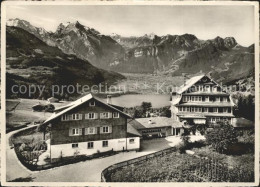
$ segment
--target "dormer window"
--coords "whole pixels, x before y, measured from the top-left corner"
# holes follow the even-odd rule
[[[89,106],[95,106],[95,101],[90,101],[89,104]]]

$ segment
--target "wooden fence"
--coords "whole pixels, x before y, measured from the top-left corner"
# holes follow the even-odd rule
[[[196,156],[190,156],[193,157],[189,160],[185,160],[185,162],[182,166],[176,167],[174,172],[170,173],[169,176],[172,180],[179,182],[254,182],[254,172],[249,172],[242,168],[230,168],[218,160],[214,158],[203,158]],[[140,163],[144,162],[154,157],[162,156],[173,152],[177,150],[176,146],[157,152],[136,158],[126,161],[115,164],[110,166],[102,171],[101,176],[101,182],[112,182],[111,178],[111,174],[120,168]],[[194,162],[196,159],[198,163],[194,164]]]
[[[166,155],[167,154],[175,151],[178,149],[175,147],[171,147],[157,152],[146,155],[139,157],[126,161],[120,162],[116,164],[110,166],[102,171],[101,176],[101,182],[110,182],[111,180],[111,175],[110,177],[111,172],[115,171],[117,169],[134,164],[141,163],[150,159],[154,157]]]

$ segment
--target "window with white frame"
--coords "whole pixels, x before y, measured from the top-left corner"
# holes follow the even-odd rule
[[[72,120],[81,120],[82,118],[82,114],[72,114]]]
[[[89,127],[88,129],[87,127],[88,134],[95,134],[96,132],[95,127]]]
[[[209,96],[205,96],[205,102],[209,102]]]
[[[211,90],[210,86],[208,84],[206,87],[205,85],[205,90],[208,92],[212,91]]]
[[[213,108],[213,112],[216,113],[218,113],[218,108]]]
[[[78,143],[74,143],[73,145],[72,143],[72,148],[78,148]]]
[[[182,112],[183,111],[182,107],[179,107],[179,111]]]
[[[191,96],[191,101],[194,102],[195,100],[195,96]]]
[[[211,118],[211,122],[216,122],[216,118]]]
[[[198,101],[202,101],[202,97],[200,95],[198,98]]]
[[[87,147],[89,149],[93,149],[94,147],[94,142],[88,142]]]
[[[119,112],[113,112],[113,118],[119,118]]]
[[[213,88],[213,92],[217,92],[217,87],[215,85]]]
[[[100,118],[105,119],[109,118],[109,112],[103,112],[102,114],[101,112]]]
[[[95,119],[95,113],[87,113],[86,115],[85,113],[85,118],[88,119]]]
[[[190,98],[189,96],[183,96],[183,102],[187,102],[191,99]]]
[[[95,101],[90,101],[89,104],[89,106],[95,106]]]
[[[216,102],[220,102],[220,97],[216,97]]]
[[[73,128],[72,131],[72,135],[79,135],[79,128]]]
[[[202,112],[202,108],[200,106],[198,109],[198,112]]]
[[[70,115],[64,114],[61,118],[62,121],[69,121],[70,119]]]
[[[100,132],[105,133],[109,133],[109,126],[104,126],[100,129],[103,130]]]
[[[204,108],[204,112],[208,113],[208,108]]]
[[[104,147],[108,147],[108,141],[102,141],[102,146]]]
[[[195,108],[193,107],[191,107],[191,112],[195,112]]]
[[[220,121],[220,117],[217,117],[216,120],[218,123]]]
[[[223,108],[223,113],[228,113],[228,108]]]
[[[223,97],[223,102],[227,102],[227,97]]]

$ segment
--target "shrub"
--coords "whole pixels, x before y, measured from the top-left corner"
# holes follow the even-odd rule
[[[206,136],[205,134],[207,144],[212,146],[216,151],[222,153],[226,152],[229,146],[238,142],[237,135],[237,134],[232,126],[228,124],[227,125],[223,125],[223,123],[221,126],[213,128],[211,131],[207,131]]]

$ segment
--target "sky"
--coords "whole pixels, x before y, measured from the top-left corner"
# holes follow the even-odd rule
[[[101,5],[82,5],[78,6],[66,5],[11,5],[7,7],[7,19],[16,18],[23,19],[38,27],[42,27],[49,31],[55,31],[60,23],[73,22],[77,21],[86,26],[91,27],[103,34],[109,35],[115,33],[124,36],[141,36],[145,34],[153,33],[160,36],[169,34],[174,35],[178,35],[187,33],[196,35],[198,38],[203,40],[212,39],[218,36],[223,37],[234,37],[240,45],[248,46],[254,43],[254,6],[243,6],[236,5],[230,6],[224,6],[220,5],[216,6],[193,6],[185,5],[179,6],[173,5],[169,6],[157,5],[132,5],[134,6],[114,5],[107,6]]]

